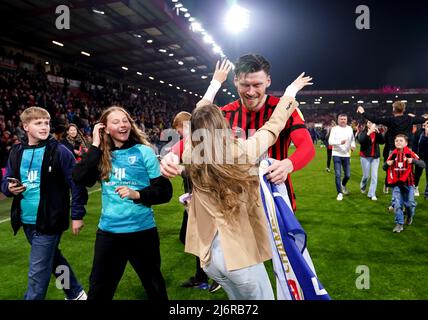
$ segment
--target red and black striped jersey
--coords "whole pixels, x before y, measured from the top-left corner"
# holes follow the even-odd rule
[[[392,152],[388,158],[388,160],[392,160],[395,162],[390,166],[388,167],[387,174],[387,182],[389,186],[403,185],[410,186],[414,185],[413,163],[408,163],[407,159],[411,158],[414,159],[419,160],[418,155],[412,151],[407,147],[404,147],[402,151],[396,149]]]
[[[279,160],[289,158],[292,162],[294,167],[294,171],[298,170],[302,168],[311,161],[315,154],[315,152],[311,137],[305,125],[303,116],[297,108],[288,120],[284,129],[281,133],[276,143],[268,151],[269,157]],[[240,99],[219,108],[223,111],[225,117],[236,136],[245,139],[255,133],[269,119],[280,100],[280,98],[268,95],[265,104],[260,110],[255,112],[247,110],[242,104]],[[296,209],[295,202],[295,196],[292,185],[290,175],[285,182],[294,211]],[[291,142],[296,146],[296,150],[291,157],[288,157],[288,153]]]

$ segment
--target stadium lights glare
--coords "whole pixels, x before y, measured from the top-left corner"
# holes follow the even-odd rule
[[[227,92],[228,95],[231,95],[231,92]]]
[[[162,84],[166,83],[162,80],[158,81]]]
[[[241,7],[237,5],[233,5],[229,10],[225,18],[225,25],[228,31],[229,31],[236,34],[241,32],[249,27],[250,13],[250,11]]]
[[[335,104],[335,102],[333,101],[329,101],[329,104]]]
[[[124,66],[121,67],[121,68],[126,71],[128,70],[128,68]]]
[[[49,62],[47,61],[44,63],[47,65],[49,65]]]
[[[90,56],[92,56],[90,54],[84,51],[81,51],[81,54],[89,57]]]
[[[207,76],[203,75],[200,77],[203,79],[207,79]]]
[[[320,102],[319,101],[315,101],[314,104],[320,104]]]
[[[164,53],[168,52],[165,50],[167,49],[160,49],[157,51]]]
[[[233,98],[235,98],[235,95],[232,95]]]
[[[178,0],[172,0],[173,4],[174,3],[178,2]]]
[[[178,86],[175,88],[178,90],[180,90],[180,87]]]
[[[194,17],[190,17],[188,20],[190,21],[188,22],[194,22],[195,20],[195,18]]]
[[[185,18],[189,18],[191,16],[189,12],[186,12],[184,15]]]
[[[302,101],[300,102],[298,102],[302,105],[306,104],[306,102]]]
[[[402,103],[407,103],[409,101],[405,100],[401,100]]]
[[[350,98],[354,99],[354,96],[353,96]]]
[[[168,86],[172,87],[173,86],[170,82],[168,85]]]
[[[59,46],[63,47],[64,45],[65,44],[56,41],[52,41],[52,43],[58,46]]]
[[[187,92],[187,90],[185,89],[183,89],[183,92]]]
[[[416,100],[416,103],[422,103],[424,101],[420,100]]]
[[[203,41],[206,43],[210,44],[214,43],[214,41],[212,37],[213,36],[211,36],[207,34],[203,37]]]
[[[220,47],[216,45],[213,46],[213,51],[214,53],[218,53],[222,52]]]
[[[189,94],[192,94],[192,91],[189,91]]]
[[[179,10],[182,12],[186,12],[189,10],[187,8],[183,7],[182,6]]]
[[[173,53],[169,53],[170,58],[171,57],[175,55]]]
[[[201,32],[205,29],[203,29],[201,24],[198,22],[194,22],[196,21],[192,22],[190,27],[193,32]]]
[[[94,9],[92,9],[92,12],[103,15],[105,14],[105,12],[100,10]]]
[[[181,65],[185,64],[181,61],[176,62],[180,65]]]
[[[145,42],[149,43],[153,43],[153,40],[151,39],[149,39]]]
[[[196,70],[193,68],[189,70],[192,72],[193,74]]]
[[[349,104],[349,101],[343,101],[343,104]]]
[[[142,73],[138,71],[137,73],[136,71],[137,75],[142,76]]]
[[[177,3],[176,5],[175,3],[175,8],[179,8],[183,7],[183,4],[179,3]]]
[[[150,81],[151,80],[153,80],[156,79],[152,76],[149,76]]]
[[[198,96],[198,94],[196,93],[193,95]]]
[[[221,90],[224,92],[226,92],[228,90],[225,88]]]
[[[364,103],[364,101],[360,100],[358,101],[356,102],[358,103]]]
[[[133,34],[133,36],[137,38],[140,38],[143,37],[139,34]]]
[[[393,101],[391,100],[387,100],[386,103],[393,103]]]
[[[376,100],[370,101],[374,104],[377,104],[379,102]]]

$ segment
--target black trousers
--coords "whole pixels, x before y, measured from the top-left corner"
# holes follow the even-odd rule
[[[208,282],[208,277],[203,270],[200,265],[200,261],[199,257],[196,256],[196,269],[195,274],[194,276],[197,281],[204,282]],[[183,218],[179,236],[180,240],[184,245],[185,243],[187,226],[188,216],[187,210],[184,210],[183,214]]]
[[[128,260],[139,277],[146,291],[147,295],[150,300],[168,300],[164,279],[160,271],[161,261],[159,243],[159,239],[157,228],[153,228],[139,232],[118,234],[97,230],[96,237],[93,265],[90,277],[90,286],[88,296],[88,300],[112,300],[117,287],[126,267]]]

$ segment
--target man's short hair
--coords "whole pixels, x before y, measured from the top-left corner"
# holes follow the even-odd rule
[[[407,135],[403,134],[397,134],[394,139],[395,141],[395,139],[400,137],[404,138],[406,142],[408,142],[408,138]]]
[[[406,108],[406,104],[404,102],[400,101],[396,101],[392,104],[393,108],[393,113],[404,113],[404,112]]]
[[[262,70],[268,75],[270,75],[270,64],[263,56],[256,54],[251,53],[242,56],[238,58],[238,59],[235,63],[235,69],[234,71],[236,76],[239,76],[241,74],[245,74],[257,72]]]
[[[28,123],[32,120],[37,119],[51,119],[50,115],[47,110],[39,107],[29,107],[22,112],[20,116],[20,120],[24,123]]]
[[[339,113],[338,118],[343,117],[348,117],[347,114],[342,114],[344,113],[340,114]]]
[[[191,115],[189,112],[183,111],[181,112],[180,112],[175,116],[172,124],[172,128],[176,129],[179,127],[183,126],[183,123],[186,121],[190,121],[191,117]]]

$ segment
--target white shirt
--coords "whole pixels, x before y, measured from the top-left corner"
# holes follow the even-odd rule
[[[352,128],[347,125],[346,127],[336,126],[332,128],[330,133],[329,140],[329,145],[333,146],[332,155],[342,157],[351,157],[351,148],[355,149],[356,145],[355,143],[355,139]],[[343,144],[340,144],[343,140],[347,141]]]

